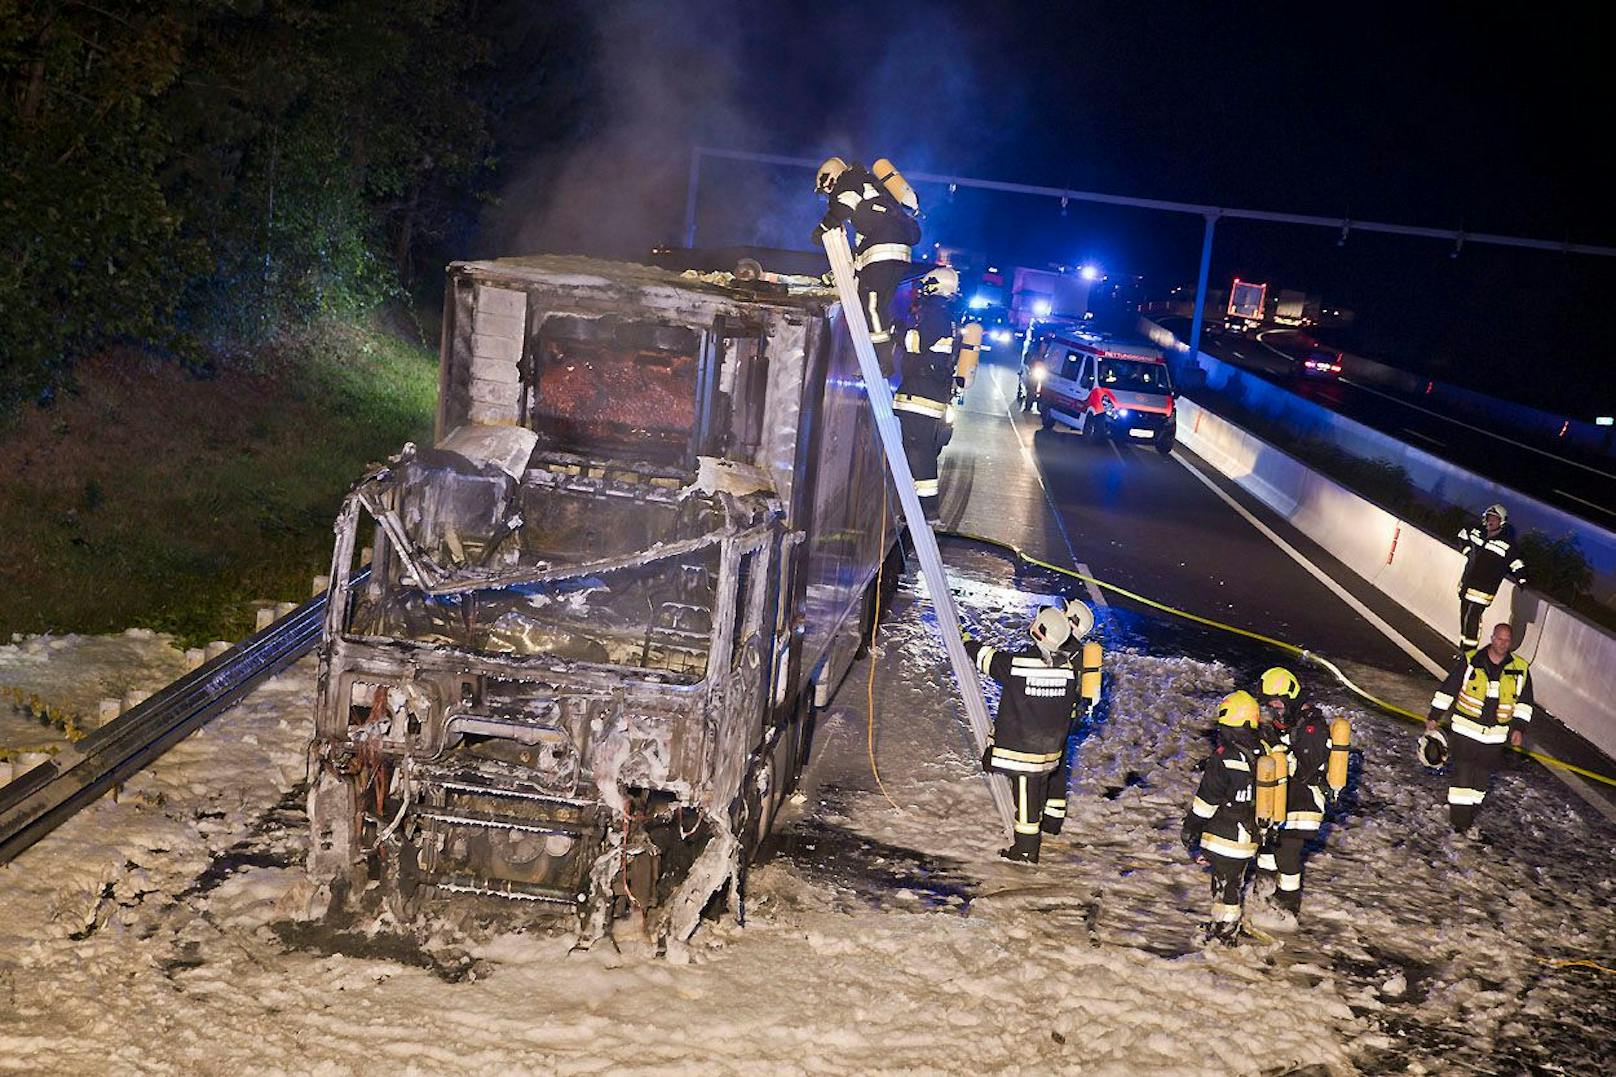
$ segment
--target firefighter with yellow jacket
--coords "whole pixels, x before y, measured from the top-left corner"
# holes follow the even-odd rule
[[[1199,786],[1182,826],[1181,841],[1198,863],[1210,865],[1212,877],[1211,921],[1205,925],[1207,940],[1233,944],[1238,940],[1241,928],[1243,890],[1246,873],[1258,848],[1259,835],[1256,814],[1256,766],[1261,749],[1257,732],[1259,709],[1256,699],[1246,691],[1235,691],[1223,699],[1217,707],[1217,747],[1206,761]]]
[[[1450,783],[1447,796],[1452,829],[1474,840],[1480,837],[1474,821],[1487,794],[1490,778],[1501,762],[1506,743],[1520,748],[1524,731],[1534,714],[1533,694],[1528,661],[1513,653],[1513,630],[1508,623],[1496,624],[1487,647],[1466,652],[1433,695],[1427,722],[1427,738],[1441,736],[1440,723],[1448,720]]]

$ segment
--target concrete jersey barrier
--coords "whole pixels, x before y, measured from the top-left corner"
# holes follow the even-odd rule
[[[1177,430],[1180,442],[1445,638],[1458,640],[1458,583],[1465,559],[1449,544],[1324,476],[1245,429],[1187,399],[1181,399]],[[1506,580],[1487,620],[1510,620],[1521,642],[1520,653],[1532,661],[1534,685],[1542,706],[1609,756],[1616,756],[1616,715],[1609,701],[1616,699],[1616,636],[1556,603]]]
[[[1603,602],[1616,601],[1616,533],[1480,475],[1333,411],[1202,352],[1198,360],[1209,387],[1231,395],[1250,411],[1284,423],[1300,435],[1324,441],[1362,460],[1383,460],[1403,468],[1418,491],[1442,503],[1468,507],[1478,512],[1485,506],[1500,501],[1509,507],[1512,522],[1520,533],[1538,529],[1552,537],[1574,536],[1593,571],[1592,593]],[[1168,332],[1156,326],[1151,339]],[[1188,362],[1188,355],[1181,355],[1179,362]]]

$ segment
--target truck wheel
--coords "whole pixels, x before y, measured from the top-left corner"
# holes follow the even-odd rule
[[[1155,438],[1155,447],[1158,452],[1165,456],[1172,452],[1175,442],[1174,433],[1170,430],[1164,430]]]
[[[1041,405],[1039,409],[1041,417],[1041,429],[1048,431],[1053,429],[1055,425],[1055,420],[1052,413],[1047,406]]]
[[[1097,444],[1103,436],[1102,424],[1103,420],[1098,414],[1088,414],[1082,429],[1083,439],[1092,444]]]

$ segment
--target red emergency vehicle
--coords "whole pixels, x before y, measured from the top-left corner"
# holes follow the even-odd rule
[[[1046,431],[1059,422],[1091,438],[1109,437],[1121,441],[1149,442],[1165,455],[1172,450],[1175,433],[1175,401],[1166,361],[1161,350],[1147,343],[1126,341],[1077,330],[1052,331],[1027,352],[1023,372],[1027,390],[1036,400]]]

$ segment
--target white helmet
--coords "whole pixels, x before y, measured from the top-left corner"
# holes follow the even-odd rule
[[[1089,606],[1080,600],[1076,599],[1069,599],[1066,605],[1065,612],[1071,627],[1073,640],[1080,641],[1092,631],[1094,624],[1094,616]]]
[[[960,290],[958,273],[952,268],[947,266],[937,266],[926,273],[922,279],[922,290],[924,294],[951,297],[957,296]]]
[[[1441,729],[1424,733],[1418,740],[1417,753],[1421,764],[1432,769],[1440,769],[1448,758],[1449,748],[1447,739]]]
[[[1070,640],[1072,627],[1064,612],[1056,607],[1045,607],[1038,612],[1029,629],[1030,634],[1039,647],[1047,655],[1057,652]]]
[[[827,195],[841,176],[849,167],[846,161],[839,157],[830,157],[820,165],[816,175],[815,188],[816,192]]]
[[[1508,518],[1508,511],[1506,506],[1501,503],[1495,503],[1487,508],[1483,513],[1483,518],[1488,515],[1497,515],[1501,524],[1507,522]]]

